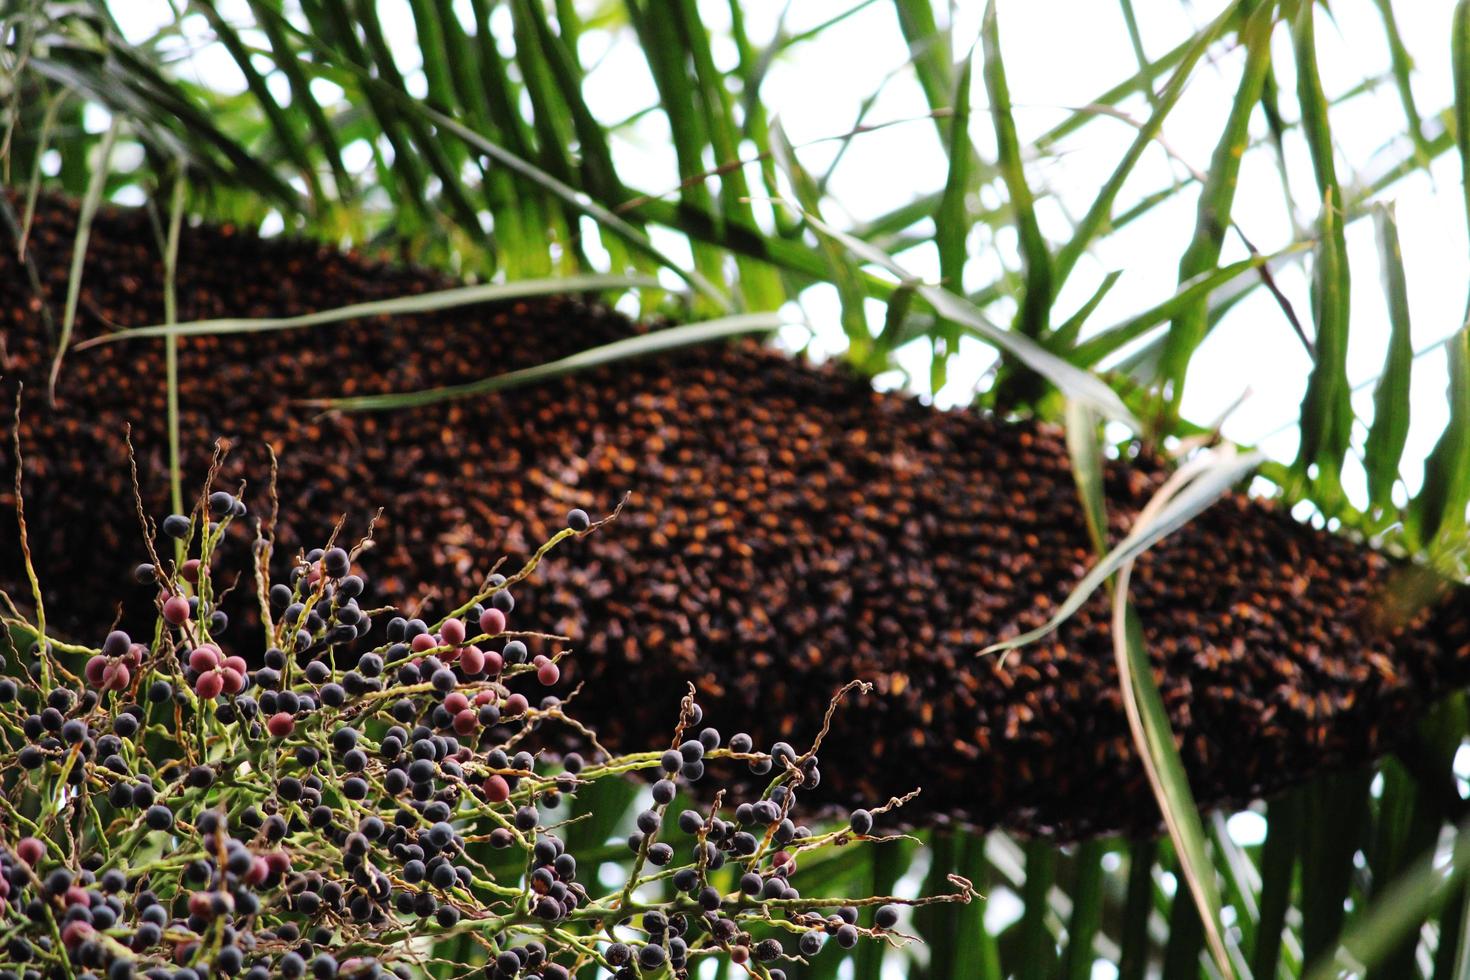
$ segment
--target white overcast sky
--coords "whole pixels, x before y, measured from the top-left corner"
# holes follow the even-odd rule
[[[768,111],[779,118],[809,168],[824,169],[837,144],[817,141],[849,130],[865,96],[883,87],[868,123],[921,118],[928,108],[905,64],[909,58],[890,3],[881,0],[776,60],[761,94]],[[1118,4],[1089,0],[1000,0],[1000,24],[1015,117],[1024,143],[1137,69]],[[1195,359],[1183,409],[1195,422],[1212,422],[1238,402],[1223,426],[1227,436],[1289,459],[1296,445],[1294,428],[1309,366],[1306,354],[1270,297],[1260,290],[1228,316]],[[1459,328],[1470,280],[1458,158],[1452,152],[1383,195],[1396,205],[1408,275],[1416,349],[1427,347]],[[1059,321],[1085,300],[1105,273],[1122,269],[1122,279],[1089,321],[1100,329],[1169,296],[1176,288],[1177,262],[1193,231],[1195,194],[1190,189],[1102,244],[1078,266],[1058,300]],[[943,185],[946,161],[932,121],[920,119],[856,138],[832,181],[829,219],[862,221]],[[1239,78],[1240,53],[1221,49],[1215,62],[1201,70],[1163,128],[1162,139],[1183,164],[1157,145],[1149,148],[1117,208],[1206,167]],[[1053,241],[1062,241],[1136,133],[1126,121],[1100,118],[1029,169],[1044,228]],[[1333,118],[1340,176],[1349,184],[1370,179],[1405,151],[1403,114],[1395,89],[1387,83],[1340,106]],[[1387,71],[1389,60],[1380,19],[1372,0],[1343,0],[1317,19],[1321,69],[1329,98]],[[1381,366],[1388,331],[1373,226],[1365,218],[1347,229],[1354,288],[1348,376],[1355,382],[1371,379]],[[1451,104],[1450,32],[1452,0],[1406,0],[1395,5],[1405,43],[1415,60],[1414,86],[1421,112],[1430,115]],[[582,38],[584,62],[597,64],[585,90],[592,110],[605,120],[619,120],[657,100],[638,47],[595,30]],[[1247,154],[1235,208],[1236,222],[1262,252],[1274,252],[1293,239],[1292,221],[1271,156],[1264,150]],[[1422,461],[1445,423],[1445,357],[1438,349],[1415,362],[1413,422],[1404,470],[1409,487],[1418,486]],[[663,117],[651,113],[614,144],[621,170],[640,191],[664,191],[679,183]],[[1146,51],[1157,58],[1216,15],[1223,1],[1135,0]],[[241,89],[244,84],[198,14],[185,21],[194,57],[182,70],[214,85]],[[971,289],[992,280],[1003,258],[1014,265],[1014,235],[975,231],[965,281]],[[802,296],[803,314],[818,332],[818,351],[842,348],[834,291],[817,286]],[[967,340],[962,361],[935,400],[940,406],[964,401],[993,358],[991,350]],[[173,17],[167,0],[126,0],[113,6],[130,38],[140,42]],[[418,57],[407,0],[380,0],[381,15],[402,65],[412,76]],[[857,1],[800,0],[784,15],[787,31],[798,32],[853,6]],[[1315,198],[1315,184],[1301,138],[1294,133],[1288,147],[1290,185],[1304,203]],[[757,44],[772,36],[785,4],[753,0],[745,5],[748,30]],[[962,57],[977,40],[980,3],[961,4],[954,23],[955,56]],[[1303,319],[1310,322],[1306,277],[1294,266],[1277,277]],[[1288,36],[1278,28],[1283,111],[1295,119]],[[927,346],[913,345],[901,353],[916,390],[927,395]],[[935,252],[926,246],[903,255],[913,273],[938,278]],[[701,0],[701,11],[716,30],[728,22],[726,0]],[[993,146],[988,114],[976,111],[971,129],[982,150]],[[1136,96],[1120,106],[1135,120],[1146,118],[1147,102]],[[1355,398],[1360,418],[1371,419],[1371,385]],[[222,11],[245,23],[244,3],[220,2]],[[714,53],[723,67],[734,63],[733,46],[721,43]],[[980,110],[988,101],[977,70],[972,103]],[[1232,234],[1223,260],[1245,257],[1244,248]],[[1295,214],[1300,227],[1312,226],[1315,207]],[[1360,493],[1361,473],[1350,467],[1349,488]],[[685,251],[676,236],[659,243],[677,254]],[[1265,135],[1258,111],[1251,132]]]

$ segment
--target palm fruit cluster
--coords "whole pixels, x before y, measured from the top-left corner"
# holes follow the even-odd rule
[[[828,751],[843,760],[811,799],[849,807],[925,784],[912,815],[1061,837],[1156,829],[1158,817],[1133,750],[1116,688],[1106,602],[1100,595],[1051,639],[1001,658],[976,658],[976,650],[1044,622],[1094,559],[1060,431],[1047,425],[930,408],[829,367],[810,367],[752,342],[681,351],[479,398],[380,414],[319,413],[300,399],[412,390],[475,380],[653,329],[569,297],[260,334],[190,338],[180,345],[182,431],[234,440],[232,477],[264,469],[267,443],[280,456],[281,542],[298,548],[321,532],[301,515],[386,509],[376,537],[380,570],[364,603],[448,594],[487,575],[503,544],[514,559],[529,553],[573,506],[604,516],[628,495],[617,529],[578,544],[517,599],[580,647],[563,680],[587,685],[579,705],[611,744],[640,745],[665,722],[657,709],[694,682],[704,704],[744,717],[761,740],[790,739],[809,728],[813,695],[855,676],[871,681],[884,696],[840,716]],[[1197,797],[1211,805],[1247,800],[1329,769],[1355,765],[1392,745],[1427,702],[1466,678],[1470,647],[1463,601],[1393,615],[1396,564],[1367,548],[1299,523],[1269,503],[1231,495],[1141,559],[1131,589]],[[23,264],[0,248],[6,374],[31,386],[20,428],[33,456],[28,485],[48,506],[34,517],[31,547],[53,587],[52,616],[65,628],[112,615],[106,590],[60,590],[69,579],[121,580],[132,513],[120,433],[132,421],[149,506],[164,506],[167,466],[162,341],[113,343],[67,354],[52,407],[42,395],[53,348],[41,310],[62,308],[77,212],[69,201],[43,196]],[[177,270],[180,319],[289,315],[452,286],[446,277],[287,237],[263,240],[228,226],[187,228]],[[162,320],[164,282],[156,236],[142,211],[103,211],[91,231],[76,338]],[[1106,467],[1111,536],[1119,538],[1169,470],[1161,460],[1135,452]],[[15,547],[0,548],[0,582],[23,583]],[[640,673],[637,700],[622,687],[630,670]],[[239,591],[224,612],[250,617]]]
[[[492,577],[476,595],[433,621],[363,606],[362,548],[331,544],[295,556],[285,581],[270,584],[271,538],[254,538],[255,568],[228,569],[219,545],[250,518],[241,497],[219,490],[188,515],[170,515],[134,576],[147,587],[140,634],[113,629],[97,647],[61,642],[24,620],[6,616],[1,646],[10,675],[0,679],[0,980],[355,978],[479,976],[492,980],[683,978],[707,959],[728,959],[759,980],[783,980],[790,965],[863,941],[901,946],[900,906],[971,900],[969,883],[924,900],[803,896],[801,866],[832,848],[880,840],[897,798],[830,827],[801,824],[796,799],[822,780],[821,730],[805,752],[709,726],[692,691],[666,709],[667,731],[648,751],[611,754],[576,716],[556,667],[567,655],[533,652],[556,637],[514,627],[512,591],[532,570]],[[243,581],[260,603],[264,631],[229,631],[209,610],[222,590]],[[606,855],[634,775],[649,777],[622,862]],[[712,805],[694,802],[690,788],[722,779],[733,768],[760,776],[762,789],[745,800],[717,788]],[[594,526],[577,511],[540,552]],[[583,751],[550,751],[547,732],[570,733]],[[831,698],[830,713],[857,686],[848,685]]]

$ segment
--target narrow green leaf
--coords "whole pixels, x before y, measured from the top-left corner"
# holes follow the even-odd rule
[[[1383,22],[1391,60],[1391,70],[1404,112],[1409,135],[1422,166],[1428,166],[1430,156],[1422,119],[1417,107],[1412,88],[1413,60],[1404,43],[1393,8],[1393,0],[1374,0]]]
[[[1153,85],[1155,74],[1155,68],[1149,61],[1143,45],[1140,29],[1132,0],[1120,0],[1120,5],[1131,44],[1142,80],[1140,87],[1150,104],[1156,105],[1158,98]]]
[[[1464,204],[1466,214],[1470,217],[1470,0],[1458,0],[1453,12],[1451,35],[1452,64],[1454,84],[1453,130],[1455,143],[1461,157]]]
[[[1252,975],[1259,980],[1274,980],[1278,973],[1288,915],[1292,905],[1292,890],[1297,856],[1302,836],[1300,792],[1272,800],[1267,807],[1266,817],[1267,833],[1259,862],[1262,875],[1260,914],[1250,960]]]
[[[338,200],[347,200],[355,191],[355,182],[347,170],[341,156],[341,145],[335,128],[327,119],[324,111],[312,91],[297,54],[273,17],[260,15],[260,0],[251,0],[251,7],[255,14],[255,23],[265,34],[270,45],[274,63],[286,78],[290,87],[292,107],[304,113],[313,142],[323,151],[336,183],[335,192]]]
[[[1086,401],[1107,417],[1123,422],[1138,430],[1138,423],[1112,390],[1098,378],[1073,366],[1045,349],[1029,338],[997,326],[972,304],[946,290],[919,283],[915,288],[920,296],[940,315],[963,325],[977,336],[1011,355],[1054,385],[1066,395]],[[807,213],[806,218],[815,230],[839,242],[862,261],[879,266],[906,283],[916,281],[892,257],[868,244],[834,228]]]
[[[1182,874],[1194,903],[1195,920],[1184,919],[1184,924],[1200,923],[1211,957],[1224,977],[1235,975],[1223,938],[1220,896],[1204,830],[1174,739],[1169,718],[1153,676],[1140,622],[1127,600],[1131,560],[1119,567],[1113,602],[1113,630],[1115,657],[1131,732],[1176,851]],[[1186,890],[1181,888],[1176,896],[1176,906]],[[1192,970],[1195,957],[1189,957]],[[1177,916],[1172,924],[1181,923]]]
[[[895,11],[908,48],[914,71],[931,110],[936,113],[935,122],[941,141],[945,138],[943,120],[937,115],[949,107],[954,88],[950,55],[952,48],[949,33],[939,28],[932,0],[894,0]]]
[[[362,29],[381,88],[393,93],[395,98],[375,101],[375,111],[400,119],[406,131],[406,137],[420,151],[414,156],[423,162],[439,181],[439,191],[462,230],[486,246],[485,235],[458,170],[450,158],[445,144],[418,113],[410,111],[420,103],[408,95],[406,83],[395,60],[379,19],[375,0],[357,0],[355,18]]]
[[[765,333],[785,325],[789,321],[774,312],[738,315],[663,329],[588,349],[558,360],[528,368],[511,371],[472,382],[409,392],[367,396],[303,400],[301,404],[332,411],[379,411],[420,406],[507,390],[622,361],[753,333]]]
[[[1247,55],[1233,102],[1213,154],[1199,198],[1193,237],[1179,264],[1178,278],[1181,285],[1209,272],[1218,266],[1225,235],[1232,223],[1232,213],[1239,171],[1250,138],[1249,123],[1262,91],[1271,56],[1270,44],[1275,12],[1274,0],[1254,0],[1241,36]],[[1184,377],[1191,357],[1206,333],[1207,304],[1205,295],[1184,306],[1172,319],[1160,365],[1160,382],[1166,386],[1170,414],[1175,413],[1184,389]]]
[[[1083,327],[1088,319],[1122,276],[1123,270],[1113,270],[1106,274],[1095,291],[1083,305],[1048,337],[1048,345],[1050,349],[1064,354],[1074,346]]]
[[[1177,887],[1169,906],[1168,925],[1168,937],[1165,946],[1161,976],[1161,980],[1197,980],[1200,974],[1200,958],[1205,946],[1206,935],[1194,897],[1188,888]],[[1231,977],[1230,973],[1225,971],[1224,976]]]
[[[1158,852],[1158,843],[1151,839],[1129,843],[1129,866],[1120,945],[1121,950],[1118,968],[1118,980],[1145,980],[1150,960],[1149,922],[1153,909],[1154,884],[1152,874],[1153,864]]]
[[[1398,477],[1399,466],[1407,439],[1410,419],[1410,387],[1413,352],[1406,280],[1393,206],[1375,207],[1375,219],[1385,297],[1389,315],[1390,332],[1383,370],[1374,391],[1374,417],[1366,441],[1364,458],[1371,506],[1386,510],[1392,506],[1392,489]]]
[[[174,513],[186,513],[183,500],[180,430],[178,359],[178,337],[170,334],[165,340],[166,400],[169,458],[170,499]],[[173,326],[177,321],[177,264],[187,185],[182,162],[175,177],[170,205],[169,222],[164,251],[164,326]],[[182,563],[185,542],[178,541],[175,559]]]
[[[26,245],[35,213],[42,177],[42,161],[56,126],[58,116],[71,93],[64,89],[54,94],[48,102],[37,137],[37,141],[27,187],[24,212],[17,236],[17,254],[23,261],[26,256]]]
[[[112,150],[123,123],[122,116],[114,115],[97,149],[97,163],[91,174],[87,191],[79,212],[67,284],[67,290],[60,335],[53,357],[48,380],[48,399],[54,403],[56,385],[75,323],[92,223],[99,208],[111,165]]]
[[[1290,254],[1290,250],[1270,256],[1258,255],[1204,272],[1180,284],[1179,290],[1166,300],[1113,326],[1103,329],[1076,346],[1068,355],[1069,361],[1084,367],[1094,365],[1120,348],[1144,335],[1154,328],[1171,320],[1185,310],[1200,302],[1207,302],[1216,291],[1246,274],[1260,269]]]
[[[973,50],[965,60],[953,96],[954,113],[949,122],[947,147],[948,169],[945,187],[933,216],[942,285],[958,295],[964,296],[964,269],[967,257],[966,241],[972,226],[968,214],[967,197],[971,189],[972,152],[969,131],[972,74],[974,55]],[[959,327],[950,323],[941,323],[932,335],[933,343],[930,390],[937,392],[946,383],[948,359],[958,353]]]
[[[819,237],[819,250],[827,268],[827,278],[838,291],[841,325],[849,345],[848,360],[862,368],[876,368],[873,343],[865,309],[866,292],[858,264],[834,241],[827,237]],[[812,178],[801,164],[780,123],[774,121],[770,132],[772,151],[802,210],[815,227],[820,213],[820,195]]]
[[[251,52],[232,25],[221,16],[212,4],[199,5],[212,29],[244,77],[249,91],[266,116],[276,137],[285,149],[309,188],[312,201],[319,206],[323,201],[323,193],[315,168],[307,153],[293,122],[271,93],[264,78],[254,65]]]
[[[931,905],[915,910],[913,920],[915,930],[930,952],[928,967],[923,975],[929,980],[944,980],[957,975],[954,971],[956,944],[952,941],[955,930],[954,908],[942,905]],[[929,832],[928,846],[929,866],[922,889],[925,894],[936,894],[948,888],[947,875],[960,872],[962,843],[955,831],[944,829],[936,829]]]
[[[984,73],[996,138],[999,168],[1005,184],[1014,216],[1024,268],[1025,287],[1013,328],[1028,337],[1041,338],[1047,328],[1053,294],[1052,262],[1046,241],[1040,230],[1034,207],[1034,198],[1026,179],[1002,56],[995,0],[989,0],[982,23],[981,37],[985,56]]]
[[[1336,175],[1328,107],[1316,60],[1313,1],[1298,4],[1291,28],[1298,76],[1297,97],[1322,204],[1312,292],[1315,333],[1315,359],[1303,403],[1300,449],[1295,466],[1304,474],[1315,463],[1321,504],[1332,511],[1340,497],[1340,468],[1349,444],[1353,416],[1346,367],[1350,314],[1350,277],[1343,224],[1345,197]]]
[[[1447,397],[1451,417],[1426,462],[1423,486],[1410,505],[1409,523],[1417,541],[1428,547],[1439,537],[1450,543],[1465,527],[1467,502],[1470,498],[1470,325],[1461,328],[1446,345],[1449,371]]]
[[[1090,980],[1093,974],[1094,955],[1093,942],[1101,923],[1103,911],[1103,875],[1102,859],[1108,850],[1107,844],[1095,840],[1079,843],[1073,861],[1076,872],[1076,878],[1069,892],[1072,902],[1072,915],[1067,926],[1067,942],[1061,973],[1064,980]]]
[[[1056,845],[1044,839],[1030,840],[1025,845],[1025,875],[1021,897],[1024,909],[1020,923],[1020,962],[1015,964],[1015,980],[1041,980],[1051,975],[1056,958],[1055,941],[1046,919],[1050,910],[1049,897],[1055,878]]]
[[[1470,865],[1470,835],[1462,827],[1455,835],[1450,861],[1441,863],[1427,855],[1416,862],[1412,870],[1396,880],[1364,910],[1355,923],[1343,936],[1341,948],[1332,956],[1326,956],[1315,962],[1306,975],[1307,980],[1331,980],[1347,970],[1359,974],[1383,961],[1402,942],[1416,937],[1426,919],[1440,909],[1462,888]]]
[[[681,38],[693,67],[696,90],[713,159],[720,174],[719,204],[725,222],[758,233],[744,168],[740,163],[740,136],[734,117],[731,97],[726,84],[726,76],[716,67],[709,31],[704,24],[696,0],[681,0],[676,7]],[[737,269],[745,308],[750,310],[777,309],[785,300],[785,291],[775,271],[761,263],[737,257]]]
[[[303,34],[281,14],[268,8],[259,9],[263,15],[274,19],[282,31],[296,31],[298,37],[309,42],[309,46],[323,55],[326,62],[365,76],[371,60],[358,37],[354,26],[355,18],[346,5],[346,0],[322,0],[305,8],[320,13],[312,18],[317,34]],[[391,169],[378,165],[379,180],[388,184],[394,177],[401,187],[400,200],[406,202],[408,209],[423,217],[428,215],[427,178],[422,167],[422,157],[412,151],[409,137],[390,100],[385,100],[370,86],[362,86],[362,94],[393,152]],[[396,66],[390,66],[393,74],[397,74]]]
[[[1065,410],[1066,440],[1073,474],[1094,552],[1100,557],[1105,556],[1108,550],[1107,529],[1103,480],[1103,457],[1098,432],[1098,418],[1084,403],[1068,399]]]
[[[875,895],[891,895],[900,879],[908,870],[917,847],[912,841],[892,841],[870,849],[871,866],[870,889],[869,893]],[[881,980],[886,945],[878,943],[860,943],[854,951],[854,969],[853,980]]]
[[[1328,774],[1311,787],[1305,796],[1307,825],[1316,829],[1306,837],[1301,857],[1301,899],[1303,956],[1309,967],[1332,955],[1344,922],[1344,903],[1349,897],[1353,879],[1355,854],[1362,845],[1366,824],[1369,784],[1373,776],[1371,771],[1361,770],[1356,772]]]
[[[684,40],[680,38],[675,18],[663,9],[663,4],[648,1],[629,0],[627,9],[660,96],[660,105],[667,117],[681,181],[679,198],[685,208],[706,213],[721,224],[713,197],[703,176],[706,171],[704,155],[708,142],[704,119],[699,114],[694,99],[695,86],[689,74]],[[723,266],[719,252],[700,242],[692,245],[695,266],[700,274],[711,281],[721,281]]]
[[[189,336],[265,332],[305,328],[357,319],[384,316],[407,316],[518,298],[640,288],[659,288],[659,280],[649,277],[598,274],[535,280],[519,280],[502,284],[482,284],[364,302],[298,316],[274,318],[224,318],[173,324],[150,325],[98,336],[78,345],[79,349],[110,343],[156,336]]]

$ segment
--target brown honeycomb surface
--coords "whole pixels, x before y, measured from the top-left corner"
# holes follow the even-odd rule
[[[422,595],[466,596],[502,554],[514,564],[558,528],[573,505],[601,517],[632,492],[620,520],[559,550],[519,595],[514,622],[574,637],[561,691],[582,683],[580,715],[617,748],[651,748],[667,737],[685,681],[696,681],[714,724],[802,744],[815,733],[826,698],[848,678],[872,680],[877,691],[841,713],[823,753],[822,802],[854,806],[923,786],[907,815],[919,823],[950,820],[1065,837],[1155,828],[1158,818],[1130,745],[1115,679],[1106,600],[1098,595],[1054,637],[1000,660],[973,656],[978,647],[1044,622],[1092,560],[1061,434],[1052,427],[938,410],[748,343],[679,352],[500,394],[392,413],[320,417],[297,399],[420,389],[536,364],[648,328],[572,299],[555,298],[244,336],[187,339],[179,350],[186,473],[203,475],[215,436],[234,442],[226,477],[252,480],[254,512],[264,511],[265,441],[280,454],[281,551],[320,544],[339,514],[355,536],[383,506],[376,547],[363,561],[374,600],[401,603]],[[1209,805],[1245,800],[1391,748],[1430,698],[1465,680],[1470,641],[1461,600],[1445,600],[1400,628],[1376,626],[1394,565],[1382,556],[1239,495],[1226,498],[1140,561],[1132,590],[1196,793]],[[149,599],[127,576],[143,555],[128,482],[122,426],[132,421],[146,500],[155,515],[167,512],[163,342],[133,341],[68,353],[52,407],[43,395],[51,351],[41,303],[60,318],[76,221],[75,203],[43,196],[28,246],[44,295],[38,297],[10,239],[0,249],[0,334],[5,398],[27,382],[22,428],[30,534],[51,623],[95,643],[115,617],[142,615]],[[309,242],[206,226],[185,230],[177,279],[181,319],[291,315],[454,285],[442,275],[375,262]],[[92,228],[75,339],[163,319],[162,266],[156,230],[142,210],[105,209]],[[1163,478],[1161,465],[1136,461],[1110,465],[1106,480],[1115,539]],[[13,522],[0,531],[0,587],[25,595]],[[0,474],[8,514],[14,462],[7,451]]]

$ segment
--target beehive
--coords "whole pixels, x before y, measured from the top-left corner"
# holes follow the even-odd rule
[[[1092,560],[1060,432],[1048,426],[931,409],[830,369],[805,366],[751,342],[680,352],[487,397],[398,412],[321,417],[292,403],[299,398],[419,389],[531,365],[647,329],[570,298],[256,335],[191,339],[181,345],[182,406],[187,472],[202,475],[215,436],[235,441],[227,477],[265,480],[264,440],[280,454],[281,542],[287,549],[319,543],[339,513],[360,533],[376,507],[387,508],[368,567],[382,601],[465,594],[503,553],[514,563],[556,530],[572,505],[602,516],[632,492],[621,520],[557,553],[519,597],[515,620],[575,637],[567,680],[582,684],[581,713],[610,743],[631,749],[664,737],[684,681],[696,681],[713,720],[764,738],[810,738],[829,693],[851,677],[874,681],[878,692],[840,715],[823,755],[822,799],[847,806],[923,786],[910,814],[1065,837],[1154,828],[1158,817],[1131,749],[1115,681],[1105,600],[1098,596],[1054,638],[1000,660],[973,656],[981,645],[1042,623]],[[1381,625],[1392,563],[1372,551],[1302,525],[1266,504],[1230,496],[1141,560],[1132,589],[1196,792],[1211,805],[1243,800],[1379,753],[1430,699],[1466,679],[1470,640],[1463,608],[1444,600],[1402,628]],[[137,609],[148,598],[124,584],[141,553],[121,436],[132,421],[148,504],[159,515],[167,509],[163,342],[133,341],[68,354],[52,408],[42,395],[51,349],[28,275],[10,242],[0,252],[4,373],[30,385],[23,424],[31,538],[52,622],[95,639],[115,617],[119,595]],[[185,231],[178,275],[180,318],[289,315],[452,285],[443,276],[338,253],[314,243],[203,226]],[[104,210],[91,231],[76,338],[162,320],[162,275],[157,236],[142,211]],[[50,308],[61,311],[77,214],[73,203],[43,197],[28,250]],[[1166,471],[1139,458],[1107,469],[1113,535],[1121,535]],[[25,592],[10,530],[0,536],[0,586]],[[0,488],[14,480],[7,453]]]

